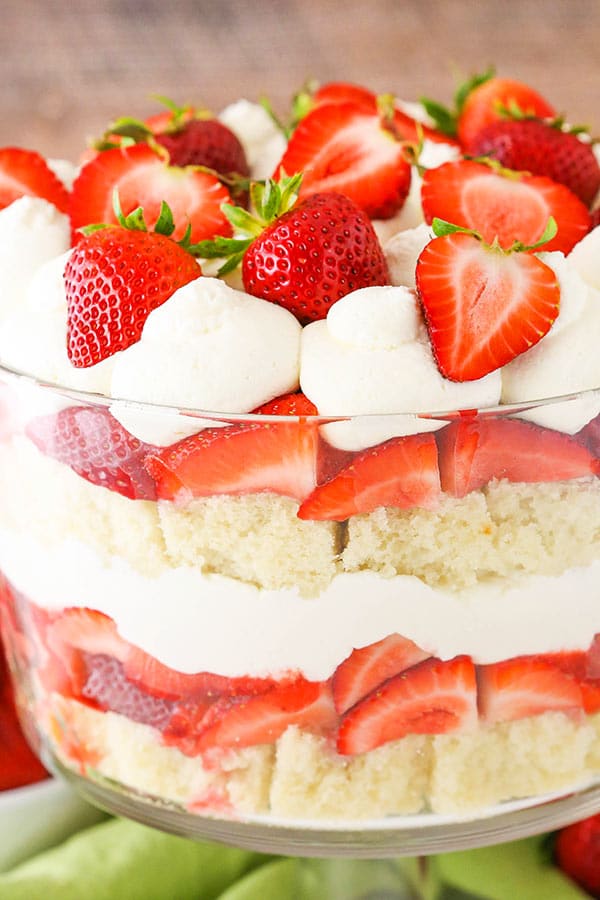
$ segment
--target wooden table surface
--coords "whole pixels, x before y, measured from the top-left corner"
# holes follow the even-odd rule
[[[449,101],[457,74],[478,71],[494,63],[499,73],[531,82],[575,123],[586,122],[600,132],[600,0],[496,0],[418,0],[369,2],[314,0],[283,2],[276,0],[215,0],[206,3],[189,0],[74,0],[10,0],[0,3],[0,145],[15,144],[32,147],[52,156],[77,157],[86,137],[99,134],[110,119],[123,114],[143,116],[156,109],[149,95],[161,92],[181,102],[199,102],[216,110],[241,95],[254,99],[267,93],[281,112],[286,109],[289,98],[306,78],[355,80],[411,100],[425,93]]]

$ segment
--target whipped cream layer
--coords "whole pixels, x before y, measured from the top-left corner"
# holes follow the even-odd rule
[[[1,531],[0,536],[0,567],[13,586],[38,606],[55,610],[71,607],[88,607],[112,617],[122,637],[173,669],[188,673],[207,671],[229,677],[279,675],[296,669],[312,680],[326,680],[355,647],[366,646],[396,631],[443,660],[466,653],[481,665],[520,655],[587,649],[600,627],[600,562],[567,571],[559,577],[532,576],[515,582],[496,581],[456,594],[430,588],[413,576],[398,576],[388,579],[366,572],[338,575],[317,599],[303,599],[293,590],[268,591],[219,575],[203,575],[189,567],[170,568],[155,578],[141,576],[122,560],[114,558],[108,566],[85,544],[70,539],[58,545],[44,545],[23,534]]]

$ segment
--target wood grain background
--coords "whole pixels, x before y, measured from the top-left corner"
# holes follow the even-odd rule
[[[106,122],[122,113],[143,116],[156,108],[149,98],[152,93],[164,93],[181,102],[200,102],[216,110],[240,95],[255,99],[267,93],[281,112],[305,77],[362,81],[379,91],[392,91],[409,100],[426,94],[449,100],[457,73],[470,73],[494,63],[500,73],[531,82],[574,122],[585,122],[600,131],[600,0],[496,0],[422,0],[358,2],[354,0],[291,0],[217,0],[208,3],[189,0],[129,0],[122,2],[35,0],[0,1],[0,145],[15,144],[33,147],[52,156],[77,157],[86,138],[102,132]]]

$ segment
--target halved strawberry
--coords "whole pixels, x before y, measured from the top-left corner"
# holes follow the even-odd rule
[[[522,115],[546,118],[555,116],[555,110],[549,102],[530,86],[517,80],[497,77],[493,77],[478,85],[469,92],[461,108],[458,120],[458,136],[461,144],[466,152],[470,154],[473,141],[485,126],[503,117],[504,111],[517,112]]]
[[[258,414],[276,416],[286,416],[309,417],[318,415],[317,407],[300,391],[279,396],[263,404],[252,412]]]
[[[550,711],[560,711],[568,713],[576,713],[582,711],[582,700],[581,689],[575,679],[549,663],[535,657],[526,657],[508,660],[478,667],[479,711],[484,721],[491,723],[509,721],[537,715]]]
[[[79,475],[92,483],[117,492],[131,499],[155,499],[154,485],[143,465],[143,458],[155,447],[145,444],[127,432],[106,408],[91,407],[69,407],[56,414],[39,417],[30,421],[26,429],[28,437],[43,453],[70,467]]]
[[[82,168],[73,186],[70,204],[70,216],[74,242],[81,238],[78,229],[91,224],[116,224],[118,220],[113,207],[113,194],[117,190],[122,211],[126,216],[139,207],[143,207],[148,222],[153,223],[159,218],[162,201],[166,202],[172,211],[176,225],[173,235],[174,240],[181,240],[189,224],[191,228],[190,241],[194,243],[220,235],[231,235],[231,228],[220,204],[230,202],[230,194],[217,178],[193,167],[183,168],[167,165],[159,155],[144,142],[132,146],[107,150],[98,154]]]
[[[245,700],[234,701],[218,720],[203,731],[197,742],[198,751],[202,752],[214,748],[240,748],[260,744],[273,743],[292,725],[321,734],[330,732],[336,727],[338,719],[334,706],[330,687],[327,683],[313,682],[300,678],[289,684],[280,685],[265,694]]]
[[[470,143],[472,138],[489,123],[502,118],[508,114],[544,117],[554,117],[555,112],[552,106],[539,94],[525,83],[510,79],[495,77],[493,68],[485,72],[475,74],[458,86],[454,96],[453,108],[447,108],[437,101],[422,97],[421,102],[429,115],[443,133],[453,137],[457,136],[465,151],[471,153]]]
[[[441,485],[444,491],[461,498],[471,491],[481,488],[492,480],[505,478],[513,482],[531,483],[560,481],[600,474],[600,462],[585,448],[568,435],[540,427],[518,419],[482,417],[470,421],[462,420],[451,423],[436,434],[439,448],[439,461]]]
[[[304,198],[311,194],[331,191],[346,195],[371,218],[389,218],[399,210],[408,194],[411,178],[411,167],[405,156],[403,138],[395,133],[392,117],[380,116],[378,112],[352,103],[332,103],[316,107],[303,118],[291,137],[283,157],[277,167],[276,174],[304,172],[299,197]]]
[[[332,680],[332,687],[335,706],[339,714],[344,713],[383,682],[431,656],[408,639],[398,634],[392,634],[381,640],[360,649],[356,649],[337,667]]]
[[[121,714],[134,721],[154,727],[161,730],[167,726],[174,709],[174,701],[151,696],[129,681],[124,673],[122,664],[115,658],[108,655],[83,653],[83,659],[86,669],[86,678],[81,690],[81,700],[90,702],[104,711],[109,711]]]
[[[589,231],[590,217],[585,205],[566,187],[546,177],[513,173],[471,160],[462,160],[448,163],[424,172],[421,195],[424,215],[427,223],[439,218],[468,229],[476,230],[487,244],[492,244],[496,238],[503,248],[508,249],[516,242],[532,246],[541,238],[551,216],[555,219],[558,229],[556,236],[544,245],[544,250],[559,250],[567,254],[572,248]]]
[[[146,457],[144,464],[156,484],[157,496],[161,499],[174,499],[178,497],[197,497],[221,494],[241,494],[268,492],[289,496],[301,500],[311,492],[316,482],[316,469],[318,432],[315,427],[302,422],[291,423],[246,423],[220,428],[210,428]]]
[[[99,655],[115,657],[121,664],[126,660],[129,653],[129,645],[118,633],[114,621],[108,616],[98,611],[83,607],[66,608],[57,619],[47,629],[47,640],[50,647],[60,654],[60,649],[67,645],[89,655]]]
[[[436,442],[431,433],[395,438],[356,454],[349,463],[328,481],[316,487],[300,506],[298,516],[303,519],[342,521],[355,514],[369,512],[381,506],[434,508],[438,504],[440,489]]]
[[[349,755],[367,752],[388,742],[400,739],[410,734],[438,734],[468,730],[474,727],[477,721],[477,702],[475,668],[469,657],[461,656],[448,661],[436,659],[428,660],[388,680],[357,704],[343,718],[338,732],[337,749],[340,754]]]
[[[268,678],[236,677],[232,678],[206,672],[190,673],[179,672],[167,666],[149,654],[134,645],[129,645],[127,656],[123,661],[123,671],[128,680],[155,696],[176,699],[187,697],[209,699],[224,696],[228,697],[247,696],[263,693],[272,688],[275,682]]]
[[[537,655],[536,658],[544,661],[575,679],[580,687],[583,709],[586,714],[593,714],[600,711],[600,680],[597,667],[598,641],[596,637],[587,652],[579,651],[558,652],[549,654]]]
[[[42,198],[55,205],[61,212],[66,213],[69,205],[69,193],[63,184],[49,167],[45,159],[35,151],[14,147],[2,147],[0,151],[0,209],[5,208],[21,196],[30,196]]]
[[[372,91],[359,85],[343,82],[330,82],[319,87],[312,97],[312,103],[313,107],[331,104],[350,103],[371,111],[376,111],[379,97]],[[394,105],[392,112],[394,127],[397,134],[403,139],[416,144],[422,136],[434,142],[455,143],[450,137],[424,123],[416,120],[402,109]]]
[[[416,280],[434,354],[441,373],[450,380],[461,381],[476,380],[501,367],[535,344],[547,333],[559,313],[560,289],[555,273],[537,257],[525,252],[507,252],[486,244],[471,234],[456,232],[443,234],[427,244],[417,260]]]

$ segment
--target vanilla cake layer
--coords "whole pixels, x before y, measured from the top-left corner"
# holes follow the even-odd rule
[[[412,735],[351,758],[335,754],[327,740],[295,727],[288,728],[275,745],[262,745],[228,753],[205,761],[161,744],[161,734],[148,726],[137,724],[118,714],[101,712],[54,694],[49,703],[51,749],[66,766],[112,779],[131,789],[161,797],[210,815],[259,814],[291,819],[339,820],[370,819],[427,812],[458,816],[479,813],[502,802],[582,787],[600,776],[600,714],[576,720],[555,712],[459,734],[431,736]]]
[[[42,454],[27,438],[17,437],[11,443],[0,445],[0,490],[5,528],[26,531],[40,541],[55,544],[72,537],[88,544],[105,559],[123,558],[144,576],[152,577],[169,568],[188,565],[204,573],[218,573],[270,591],[295,586],[304,597],[316,597],[337,574],[370,570],[384,577],[412,574],[429,586],[458,591],[499,578],[515,579],[521,575],[558,575],[570,568],[586,566],[600,558],[600,479],[589,478],[547,484],[516,484],[500,481],[460,499],[446,497],[437,510],[381,508],[369,514],[355,516],[346,523],[305,521],[298,519],[296,501],[270,494],[213,497],[195,500],[186,507],[170,503],[132,500],[86,481],[69,468]]]

